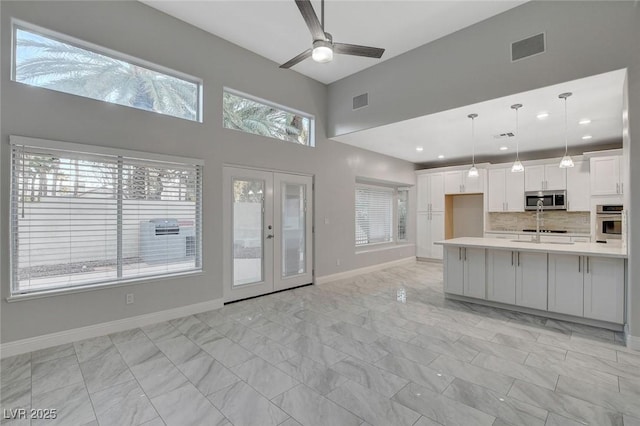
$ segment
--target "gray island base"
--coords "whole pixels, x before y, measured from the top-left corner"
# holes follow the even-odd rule
[[[627,248],[595,243],[574,243],[570,244],[538,243],[526,241],[506,241],[502,239],[466,237],[447,240],[434,243],[444,247],[444,290],[446,297],[450,298],[596,326],[618,331],[622,330],[626,321],[625,309],[626,269]]]

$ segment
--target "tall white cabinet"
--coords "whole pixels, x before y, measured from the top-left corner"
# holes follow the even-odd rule
[[[444,175],[441,171],[437,173],[419,174],[417,177],[417,203],[418,207],[417,218],[416,256],[422,258],[439,259],[443,259],[443,250],[441,246],[436,246],[433,243],[444,239]]]

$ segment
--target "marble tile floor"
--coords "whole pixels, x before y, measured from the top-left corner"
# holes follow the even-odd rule
[[[441,264],[421,262],[317,286],[310,286],[228,305],[221,309],[106,336],[81,341],[1,360],[1,424],[14,425],[257,425],[380,426],[487,425],[640,425],[640,354],[623,346],[620,334],[607,330],[448,300],[443,297]],[[56,409],[56,420],[5,420],[9,409]]]

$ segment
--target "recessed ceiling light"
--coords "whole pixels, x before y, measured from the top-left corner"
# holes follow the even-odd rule
[[[502,146],[498,149],[502,151],[508,150],[508,147],[506,146]]]
[[[440,159],[444,159],[444,155],[438,155],[438,157],[436,158]]]
[[[418,152],[422,152],[424,148],[422,146],[418,146],[417,148],[416,146],[416,151]]]
[[[591,123],[591,120],[587,118],[588,119],[583,119],[579,121],[580,126],[581,125],[585,125]]]
[[[539,113],[536,117],[541,120],[544,119],[548,118],[549,117],[549,113],[545,112],[541,112],[543,113]]]
[[[587,140],[592,138],[592,136],[590,135],[585,135],[581,138],[584,140]]]

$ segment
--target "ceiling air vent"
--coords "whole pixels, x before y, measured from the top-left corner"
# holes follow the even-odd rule
[[[541,33],[522,40],[511,43],[511,61],[513,62],[532,56],[539,54],[544,53],[546,48],[545,41],[545,33]]]
[[[366,93],[353,97],[353,110],[355,110],[368,106],[368,93]]]
[[[513,132],[507,132],[503,133],[494,135],[494,139],[497,139],[510,138],[515,136]]]

